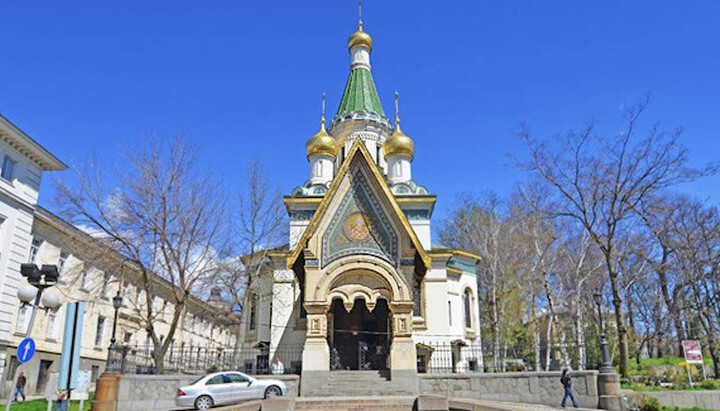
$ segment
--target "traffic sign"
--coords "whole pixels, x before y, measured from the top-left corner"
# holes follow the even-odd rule
[[[691,364],[703,364],[703,357],[701,348],[700,341],[696,340],[683,340],[682,344],[685,356],[686,363]]]
[[[26,337],[28,338],[23,339],[18,346],[17,351],[17,358],[20,363],[25,363],[29,361],[33,356],[35,352],[35,343],[32,338]]]

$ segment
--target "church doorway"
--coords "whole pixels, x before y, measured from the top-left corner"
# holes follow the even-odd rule
[[[340,300],[334,300],[330,312],[330,321],[331,329],[328,335],[330,350],[330,370],[387,370],[387,358],[391,339],[390,326],[388,321],[389,313],[387,302],[383,299],[378,299],[376,306],[371,312],[363,299],[357,299],[349,313]]]

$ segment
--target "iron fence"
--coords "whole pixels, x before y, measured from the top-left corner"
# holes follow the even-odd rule
[[[255,375],[275,373],[296,374],[301,373],[302,353],[302,346],[283,346],[273,349],[262,347],[236,350],[229,348],[224,348],[193,346],[170,346],[163,358],[163,367],[165,373],[201,374],[223,370],[235,370]],[[117,372],[135,374],[156,374],[158,365],[153,357],[153,350],[151,345],[118,345],[112,350],[108,364],[108,368]],[[277,365],[273,368],[273,363],[276,356],[281,367]]]
[[[579,363],[577,346],[556,344],[549,347],[539,346],[539,362],[537,367],[535,350],[530,347],[507,347],[503,349],[496,364],[492,348],[471,342],[434,342],[417,342],[417,371],[424,374],[440,374],[486,372],[501,372],[547,370],[557,371],[565,367],[595,369],[597,362],[596,353],[586,351],[584,365]],[[165,373],[176,373],[199,374],[222,370],[236,370],[250,374],[268,374],[278,371],[278,366],[273,371],[273,361],[276,356],[282,365],[282,372],[286,374],[301,374],[303,345],[287,345],[272,349],[266,346],[240,349],[192,346],[171,346],[165,354],[163,364]],[[151,345],[118,345],[111,351],[108,361],[108,370],[122,373],[143,374],[155,374],[158,370]],[[331,347],[330,369],[383,369],[388,353],[381,352],[377,355],[368,355],[378,350],[366,348],[367,352],[359,351],[357,361],[349,366],[338,360],[335,347]]]
[[[423,342],[416,344],[417,352],[417,369],[419,373],[436,374],[442,374],[476,372],[506,372],[542,370],[557,371],[567,367],[574,369],[597,369],[597,355],[592,351],[584,350],[581,357],[579,346],[571,344],[554,344],[549,347],[543,344],[538,348],[539,358],[537,358],[534,347],[521,346],[511,347],[503,347],[496,360],[492,347],[479,344],[456,341],[452,342]]]

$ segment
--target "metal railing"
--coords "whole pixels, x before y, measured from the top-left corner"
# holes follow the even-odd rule
[[[284,346],[274,349],[263,347],[235,350],[231,348],[222,348],[191,346],[171,346],[165,354],[163,363],[164,373],[176,373],[199,374],[224,370],[236,370],[251,374],[270,374],[282,368],[282,372],[286,374],[297,374],[301,373],[302,352],[303,346]],[[155,374],[157,370],[157,365],[153,355],[152,345],[117,345],[111,353],[108,365],[109,370],[121,373],[138,374]],[[273,363],[276,356],[282,365],[273,367]]]
[[[504,348],[496,362],[491,346],[461,342],[424,342],[416,344],[418,373],[437,374],[480,372],[504,372],[546,370],[557,371],[569,367],[575,369],[579,369],[578,346],[571,344],[554,344],[549,347],[543,344],[539,348],[540,357],[537,367],[534,347],[521,346],[509,347]],[[597,354],[586,350],[585,355],[586,359],[582,365],[584,369],[597,369]]]

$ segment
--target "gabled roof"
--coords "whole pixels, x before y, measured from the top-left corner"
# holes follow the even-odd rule
[[[350,75],[347,81],[340,105],[336,114],[336,118],[348,113],[359,112],[375,113],[384,118],[385,114],[378,96],[372,75],[370,70],[360,67],[351,70]]]
[[[366,161],[373,177],[379,185],[391,208],[410,237],[411,241],[424,264],[428,270],[431,266],[431,258],[422,245],[411,225],[375,164],[370,154],[361,139],[356,139],[353,145],[333,181],[328,191],[322,200],[305,231],[294,249],[287,260],[287,266],[289,270],[301,254],[311,236],[315,233],[320,222],[330,204],[337,193],[341,182],[350,169],[350,167],[355,157],[358,156]]]
[[[0,114],[0,138],[39,166],[45,171],[57,171],[64,170],[68,167],[64,163],[24,132],[3,116]]]

